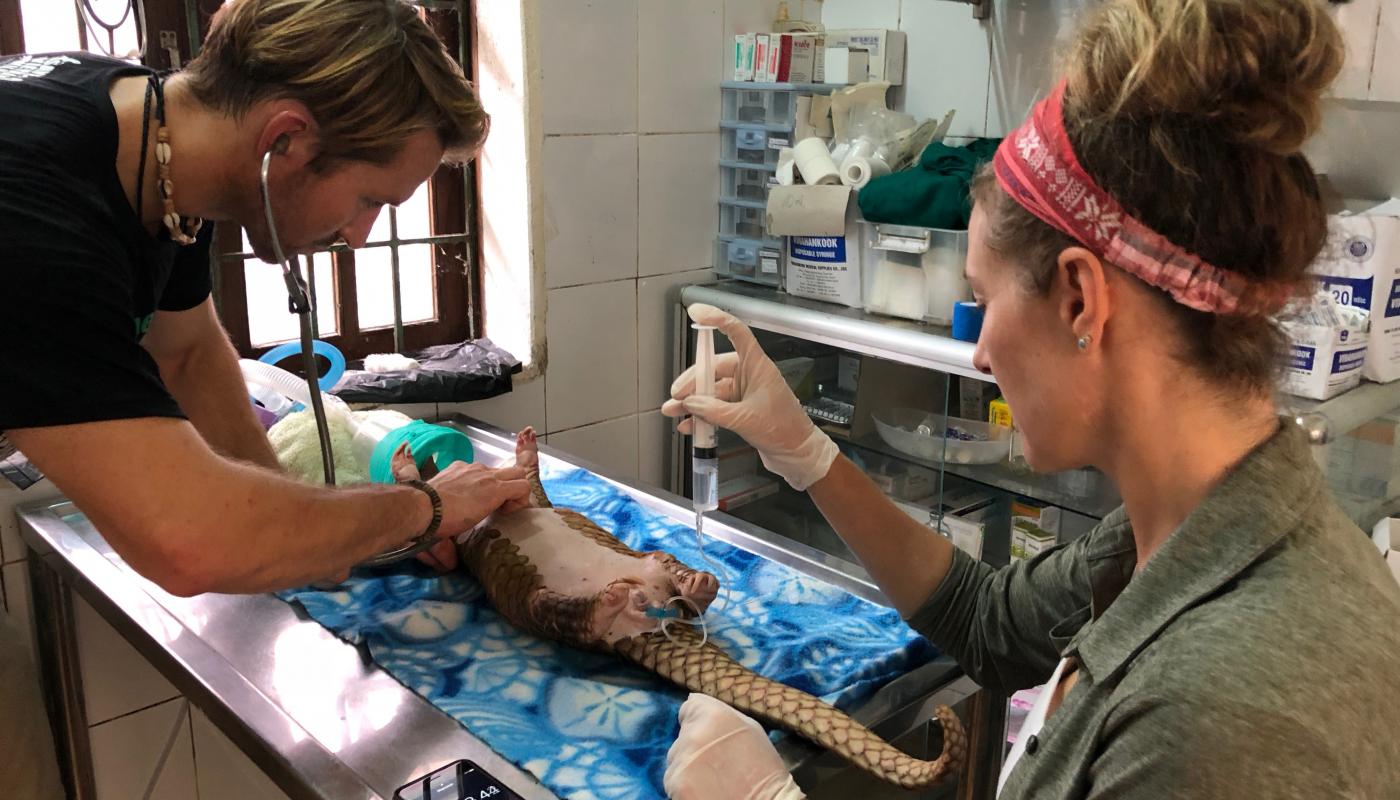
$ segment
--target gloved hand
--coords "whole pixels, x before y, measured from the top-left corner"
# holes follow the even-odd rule
[[[696,323],[715,326],[731,340],[737,352],[720,355],[715,360],[716,381],[714,398],[693,396],[696,381],[694,365],[676,379],[671,388],[672,399],[663,404],[662,413],[673,418],[690,414],[740,435],[757,450],[765,467],[783,478],[800,492],[825,477],[839,451],[835,443],[812,423],[772,360],[765,355],[749,328],[730,314],[707,304],[696,304],[689,307],[689,315]],[[679,425],[681,433],[691,434],[692,424],[688,419]]]
[[[756,721],[714,698],[693,692],[679,710],[680,734],[668,753],[663,785],[670,800],[802,800],[806,795],[798,788],[763,729]]]

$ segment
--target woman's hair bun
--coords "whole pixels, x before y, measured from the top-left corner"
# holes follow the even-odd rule
[[[1340,35],[1322,0],[1109,0],[1085,22],[1064,68],[1068,86],[1067,110],[1082,117],[1132,118],[1141,122],[1208,124],[1225,140],[1282,156],[1295,155],[1320,123],[1322,95],[1341,69],[1344,51]]]

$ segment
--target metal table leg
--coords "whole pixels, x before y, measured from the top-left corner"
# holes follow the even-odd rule
[[[36,554],[32,553],[28,563],[33,596],[32,604],[37,643],[37,659],[43,684],[45,702],[52,726],[61,777],[70,800],[97,800],[78,651],[76,623],[71,593],[65,581]]]

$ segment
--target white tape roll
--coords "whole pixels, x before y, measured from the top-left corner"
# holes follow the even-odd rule
[[[874,178],[889,174],[891,170],[886,162],[877,156],[870,157],[856,157],[848,158],[843,164],[841,170],[841,182],[856,189],[862,188]]]
[[[776,179],[779,185],[789,186],[796,183],[796,167],[793,148],[787,147],[780,149],[776,172]]]
[[[798,143],[793,150],[798,173],[808,185],[832,185],[841,183],[840,174],[824,140],[816,137],[810,137]]]

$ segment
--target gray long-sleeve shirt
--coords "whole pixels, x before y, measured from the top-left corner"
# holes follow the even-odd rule
[[[1079,664],[1079,680],[1047,721],[1009,777],[1001,798],[1270,798],[1400,799],[1400,588],[1369,541],[1333,503],[1300,429],[1287,425],[1241,462],[1134,576],[1135,546],[1129,521],[1120,508],[1085,537],[999,571],[957,552],[947,578],[908,621],[986,686],[1012,691],[1046,682],[1062,655]]]

